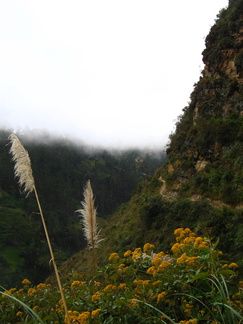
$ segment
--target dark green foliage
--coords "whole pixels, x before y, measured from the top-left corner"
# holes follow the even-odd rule
[[[52,139],[47,137],[45,142],[43,137],[36,142],[31,142],[21,135],[21,141],[28,151],[30,156],[34,176],[46,222],[58,264],[62,263],[65,259],[86,246],[88,242],[84,239],[80,219],[74,212],[80,208],[80,203],[83,198],[83,187],[90,178],[96,199],[95,203],[98,209],[98,216],[103,218],[110,214],[122,203],[129,199],[139,180],[151,175],[162,162],[161,153],[145,152],[137,150],[130,150],[119,152],[110,152],[106,150],[96,150],[83,146],[77,146],[70,142]],[[13,163],[9,154],[8,137],[12,131],[0,131],[0,168],[0,258],[4,268],[0,264],[1,284],[6,285],[19,281],[18,277],[27,277],[34,282],[38,282],[42,280],[50,273],[49,262],[50,257],[46,243],[38,209],[34,195],[30,195],[26,200],[19,191],[17,179],[14,179]]]
[[[243,121],[242,111],[243,107],[242,60],[242,43],[239,32],[242,22],[243,0],[231,1],[227,10],[223,9],[220,13],[216,22],[206,39],[206,48],[203,54],[206,67],[202,76],[192,92],[190,105],[184,108],[184,112],[178,119],[176,130],[170,137],[171,142],[167,150],[169,160],[175,171],[169,174],[164,172],[163,178],[168,181],[168,186],[173,186],[174,181],[182,182],[179,191],[182,196],[187,197],[196,194],[222,201],[233,206],[241,203],[243,196],[242,187],[243,179],[242,175],[243,163],[242,159]],[[237,70],[238,75],[228,67],[229,62],[234,62]],[[199,170],[196,165],[202,161],[206,162],[206,167]]]
[[[240,232],[242,229],[243,214],[242,210],[236,210],[225,207],[219,208],[214,208],[206,200],[193,202],[187,199],[169,200],[164,199],[161,195],[155,195],[144,201],[140,208],[140,218],[146,230],[153,230],[154,233],[160,229],[161,233],[169,233],[169,229],[174,230],[181,227],[189,227],[198,233],[203,233],[206,229],[210,229],[210,234],[214,237],[219,237],[220,241],[220,248],[230,255],[233,255],[239,259],[242,257],[242,253],[243,241]],[[161,235],[160,238],[161,242],[169,250],[172,237]]]
[[[206,48],[203,52],[203,57],[204,63],[208,64],[210,70],[213,69],[220,73],[219,65],[221,61],[222,57],[222,50],[227,49],[238,49],[242,47],[242,45],[238,38],[234,37],[234,33],[239,33],[240,27],[242,26],[242,22],[240,14],[243,12],[243,1],[241,0],[239,1],[230,1],[228,9],[223,9],[219,14],[215,24],[211,29],[210,33],[206,38]]]
[[[235,58],[235,61],[234,62],[238,73],[243,73],[243,50],[241,50],[237,55]]]

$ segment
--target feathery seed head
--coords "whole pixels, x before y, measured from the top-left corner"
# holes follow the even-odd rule
[[[103,240],[99,239],[99,234],[96,221],[96,209],[94,205],[94,198],[90,180],[88,180],[86,184],[86,186],[84,190],[84,200],[82,203],[82,209],[76,211],[80,214],[82,218],[85,236],[88,242],[89,247],[93,249],[94,248],[98,247],[99,243]]]
[[[19,178],[19,183],[20,187],[23,187],[23,192],[26,193],[26,197],[33,191],[34,187],[34,180],[32,172],[31,163],[28,152],[25,149],[18,138],[15,134],[10,134],[9,138],[11,145],[10,152],[12,155],[12,159],[15,163],[14,170],[14,175]]]

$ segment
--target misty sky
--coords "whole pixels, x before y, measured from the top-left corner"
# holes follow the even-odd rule
[[[176,0],[172,1],[162,0],[108,0],[41,0],[0,0],[0,99],[1,127],[12,127],[16,129],[44,129],[54,133],[77,138],[89,144],[117,147],[117,146],[162,147],[168,142],[168,136],[173,130],[177,118],[187,104],[195,82],[199,79],[203,66],[201,53],[205,47],[205,39],[219,11],[227,6],[229,0]]]

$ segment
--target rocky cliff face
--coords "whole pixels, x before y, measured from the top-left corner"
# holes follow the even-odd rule
[[[242,191],[239,181],[242,176],[240,165],[242,169],[243,100],[243,0],[231,0],[227,9],[221,11],[215,24],[206,39],[206,47],[203,53],[203,59],[205,66],[200,79],[194,88],[189,106],[184,108],[184,113],[179,117],[175,133],[171,135],[171,142],[167,151],[169,159],[167,172],[173,180],[177,191],[185,194],[190,191],[202,193],[215,198],[225,200],[229,203],[239,203],[242,198]],[[237,198],[231,199],[226,197],[229,191],[235,191]],[[216,189],[217,184],[220,189]]]

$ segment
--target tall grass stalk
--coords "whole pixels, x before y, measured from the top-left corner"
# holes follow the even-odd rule
[[[34,192],[40,213],[43,226],[51,257],[51,261],[53,265],[57,281],[61,296],[66,316],[67,320],[69,324],[71,323],[69,317],[68,310],[60,278],[53,251],[49,236],[44,217],[38,195],[36,188],[32,170],[31,166],[31,162],[28,153],[21,143],[17,136],[14,134],[10,134],[9,138],[11,145],[10,152],[12,155],[12,159],[15,163],[14,167],[14,171],[15,177],[19,178],[19,184],[26,196],[27,197],[30,193],[34,191]]]
[[[147,306],[152,309],[156,312],[157,312],[167,320],[171,323],[174,324],[176,324],[176,322],[175,322],[168,316],[163,312],[157,308],[150,304],[140,300],[136,299],[131,299],[131,301],[133,301],[141,303]],[[161,317],[160,319],[162,323],[166,323]]]
[[[212,280],[210,277],[209,279],[211,283],[215,286],[217,293],[221,300],[219,301],[214,302],[213,305],[217,308],[219,313],[221,317],[222,323],[228,324],[232,324],[236,323],[236,319],[239,320],[243,321],[243,317],[236,311],[230,306],[230,293],[229,293],[227,284],[224,277],[221,274],[219,278],[215,275],[212,275]]]
[[[82,208],[75,212],[79,213],[82,218],[83,225],[85,237],[88,243],[89,248],[92,249],[92,255],[93,279],[95,274],[96,261],[95,252],[95,248],[97,248],[102,239],[99,238],[99,233],[97,225],[97,219],[96,221],[97,212],[94,203],[94,197],[91,185],[90,180],[88,180],[85,187],[84,192],[84,200],[82,203]]]

